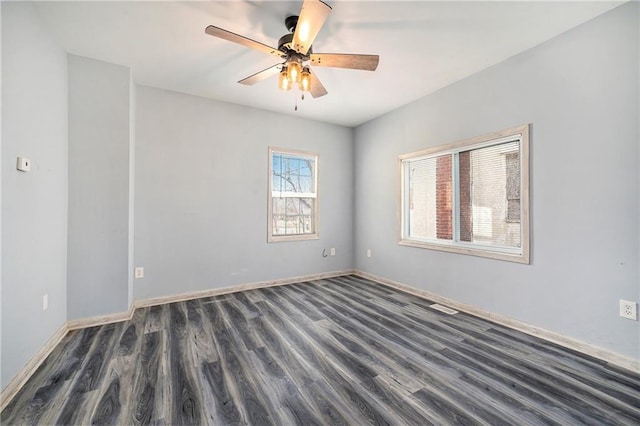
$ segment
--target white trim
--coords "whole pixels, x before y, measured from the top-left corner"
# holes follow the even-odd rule
[[[198,291],[141,300],[134,302],[135,309],[145,307],[171,303],[194,299],[221,295],[250,290],[284,285],[311,281],[353,274],[354,270],[342,270],[289,278],[263,281],[242,284],[238,284],[216,289]]]
[[[318,186],[319,178],[319,154],[315,152],[311,152],[294,149],[281,148],[268,146],[268,168],[267,185],[268,189],[267,216],[267,243],[278,242],[297,241],[319,239],[319,219],[318,194],[319,190]],[[274,191],[272,187],[273,161],[273,153],[294,156],[313,158],[314,162],[313,173],[313,184],[314,194],[304,193],[295,193]],[[281,194],[292,194],[290,198],[311,198],[315,199],[312,213],[313,233],[294,234],[278,235],[273,235],[273,222],[272,218],[273,208],[273,198],[284,197],[289,196]]]
[[[275,198],[317,198],[317,197],[316,193],[307,193],[287,191],[272,191],[272,197]]]
[[[466,139],[451,143],[428,148],[421,150],[405,154],[399,156],[399,160],[414,159],[418,159],[432,157],[435,152],[439,154],[436,156],[458,152],[462,147],[473,149],[484,146],[489,146],[506,142],[513,139],[523,139],[528,136],[529,124],[526,124],[502,130],[479,136]],[[495,139],[496,143],[492,143]]]
[[[1,391],[0,396],[0,411],[2,411],[11,401],[19,391],[40,366],[50,353],[53,351],[66,335],[68,330],[66,321],[58,329],[40,349]]]
[[[511,254],[505,252],[495,251],[485,249],[481,250],[468,248],[463,245],[455,245],[449,244],[421,242],[409,239],[405,239],[398,242],[398,245],[426,249],[431,249],[448,252],[462,254],[507,261],[525,264],[529,264],[528,259],[524,258],[521,253]]]
[[[534,325],[491,312],[475,306],[466,304],[423,290],[408,285],[359,270],[355,270],[354,274],[359,276],[430,301],[442,304],[504,326],[542,339],[599,359],[640,374],[640,359],[634,359],[581,341],[561,334],[538,327]]]
[[[291,234],[275,236],[271,236],[268,242],[270,243],[287,242],[296,241],[311,240],[320,239],[319,235],[317,234]]]
[[[452,143],[428,148],[399,156],[400,180],[400,201],[398,212],[400,218],[398,244],[404,246],[450,252],[526,264],[530,264],[529,181],[529,124],[523,125]],[[520,170],[521,184],[521,193],[520,247],[494,247],[487,245],[470,243],[459,241],[459,223],[457,219],[459,211],[459,186],[458,177],[456,172],[459,167],[457,154],[460,152],[508,143],[518,141],[521,166]],[[451,240],[424,239],[408,236],[408,179],[407,165],[411,162],[440,157],[451,154],[452,172],[452,196],[453,202],[452,217],[453,231]]]
[[[129,311],[92,317],[67,321],[67,326],[69,331],[84,328],[97,326],[124,321],[130,320],[133,316],[135,309],[135,303],[130,306]]]

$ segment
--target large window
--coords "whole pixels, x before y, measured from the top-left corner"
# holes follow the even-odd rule
[[[524,263],[529,263],[528,182],[528,125],[519,127],[472,139],[400,156],[402,189],[401,214],[401,244],[419,247],[463,253]]]
[[[268,242],[297,240],[318,238],[317,203],[317,168],[318,158],[317,154],[281,149],[269,148],[269,200]]]

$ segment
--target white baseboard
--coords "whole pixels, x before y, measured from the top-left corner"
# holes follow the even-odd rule
[[[98,326],[118,322],[129,320],[132,318],[135,308],[133,304],[129,310],[130,311],[104,315],[94,317],[72,320],[67,322],[68,331],[84,328]]]
[[[0,411],[3,410],[23,386],[57,345],[61,342],[68,332],[67,323],[63,323],[59,328],[40,349],[14,377],[2,390],[0,394]]]
[[[640,374],[640,360],[627,357],[583,342],[536,326],[501,315],[490,312],[472,305],[465,304],[454,300],[395,281],[362,271],[357,270],[353,273],[359,276],[422,298],[445,305],[454,309],[468,313],[490,321],[525,333],[602,360]]]
[[[139,308],[201,298],[215,296],[256,289],[277,286],[323,279],[353,274],[355,270],[342,270],[295,277],[282,279],[262,281],[235,285],[210,290],[198,291],[147,299],[135,301],[134,304],[135,308]]]
[[[171,303],[207,297],[215,296],[237,292],[296,283],[316,280],[352,274],[354,270],[343,270],[302,276],[290,278],[264,281],[255,282],[235,285],[214,289],[197,291],[140,300],[136,300],[131,306],[128,312],[123,312],[87,318],[72,320],[67,322],[68,330],[72,330],[89,327],[104,325],[116,322],[130,320],[133,316],[135,309],[139,308]]]

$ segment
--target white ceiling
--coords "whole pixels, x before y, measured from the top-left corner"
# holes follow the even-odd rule
[[[380,64],[376,72],[323,68],[314,68],[329,94],[318,99],[306,98],[294,112],[294,93],[278,91],[275,77],[251,86],[239,85],[237,81],[278,62],[276,58],[240,45],[206,35],[203,29],[211,24],[276,47],[278,38],[286,33],[284,18],[299,13],[301,2],[235,0],[231,1],[161,2],[134,1],[130,2],[38,2],[36,8],[55,40],[68,52],[130,67],[137,83],[342,125],[355,126],[412,101],[532,47],[615,7],[622,2],[550,2],[532,1],[485,2],[379,1],[368,2],[336,0],[327,2],[334,8],[312,46],[316,53],[363,53],[380,55]]]

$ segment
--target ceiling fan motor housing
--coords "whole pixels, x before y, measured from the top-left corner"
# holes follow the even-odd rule
[[[292,47],[293,33],[288,33],[280,37],[280,38],[278,42],[278,50],[282,51],[286,53],[291,50],[293,50]]]
[[[279,50],[287,54],[289,59],[295,54],[299,56],[302,61],[307,61],[312,53],[312,46],[310,46],[308,51],[306,55],[303,55],[293,49],[293,39],[295,30],[299,17],[294,15],[289,17],[285,18],[285,26],[290,32],[284,35],[279,39],[278,44],[278,50]]]

